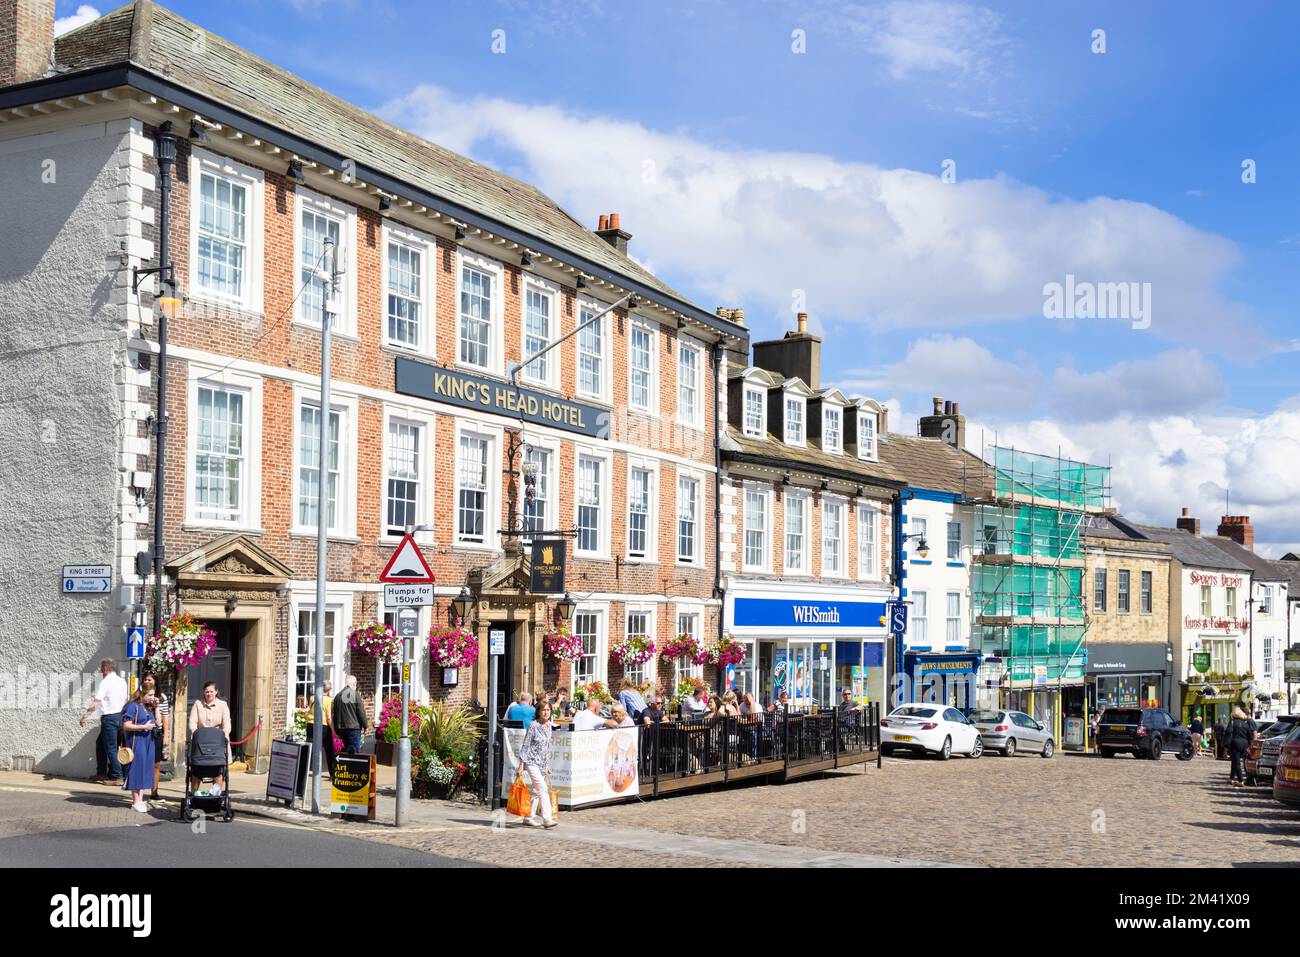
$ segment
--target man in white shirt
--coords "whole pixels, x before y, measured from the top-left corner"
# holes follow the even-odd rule
[[[590,696],[587,702],[587,708],[577,713],[573,721],[573,731],[582,731],[616,727],[619,725],[611,719],[606,719],[601,716],[601,701],[594,696]]]
[[[99,665],[102,677],[96,697],[88,706],[80,721],[80,725],[84,727],[87,716],[98,708],[101,712],[101,726],[96,748],[96,759],[97,771],[94,779],[111,785],[122,783],[122,771],[118,758],[118,748],[120,744],[124,708],[130,695],[125,679],[116,673],[115,662],[112,658],[104,658]]]

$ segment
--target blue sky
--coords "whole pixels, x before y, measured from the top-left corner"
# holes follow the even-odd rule
[[[781,333],[802,301],[829,342],[824,379],[891,403],[896,431],[910,431],[932,393],[960,400],[978,436],[1112,464],[1116,503],[1139,519],[1168,523],[1187,504],[1214,525],[1228,488],[1234,512],[1251,512],[1267,551],[1300,545],[1300,408],[1293,300],[1300,268],[1300,131],[1293,122],[1300,6],[1265,2],[1246,15],[1220,2],[783,2],[398,2],[394,0],[200,3],[172,0],[175,12],[405,127],[539,185],[585,223],[618,209],[637,257],[702,305],[744,305],[756,339]],[[1069,274],[1094,282],[1151,282],[1151,327],[1119,320],[1043,318],[1043,286]],[[1242,183],[1242,161],[1255,160],[1256,183]],[[940,179],[946,160],[955,163],[955,183]],[[505,52],[492,52],[495,30],[504,30]]]

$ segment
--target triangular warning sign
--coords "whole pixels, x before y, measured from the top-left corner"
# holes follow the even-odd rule
[[[416,582],[431,583],[435,581],[434,576],[411,534],[405,534],[378,578],[381,582],[400,583],[412,583]]]

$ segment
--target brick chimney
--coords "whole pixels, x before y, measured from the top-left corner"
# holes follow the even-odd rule
[[[1223,515],[1216,534],[1229,538],[1253,552],[1254,542],[1254,530],[1248,515]]]
[[[620,215],[615,212],[600,215],[596,234],[606,241],[620,253],[626,255],[629,242],[632,236],[620,228]]]
[[[753,343],[753,363],[756,367],[777,373],[788,378],[797,377],[815,391],[820,389],[820,354],[822,339],[808,332],[808,313],[802,312],[797,315],[796,330],[787,332],[782,339]]]
[[[0,86],[23,83],[43,77],[47,73],[54,43],[54,0],[0,0]]]
[[[1198,518],[1191,517],[1189,507],[1183,507],[1181,511],[1181,517],[1177,518],[1176,527],[1197,536],[1201,534],[1200,522]]]
[[[932,400],[933,406],[931,415],[921,417],[919,421],[919,432],[922,437],[938,438],[957,448],[964,448],[966,435],[966,421],[964,415],[960,414],[958,403],[946,400],[940,396],[933,396]]]

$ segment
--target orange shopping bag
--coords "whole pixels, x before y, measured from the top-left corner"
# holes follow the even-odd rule
[[[526,818],[531,817],[531,796],[521,765],[514,781],[509,791],[508,800],[506,809],[508,814]]]

